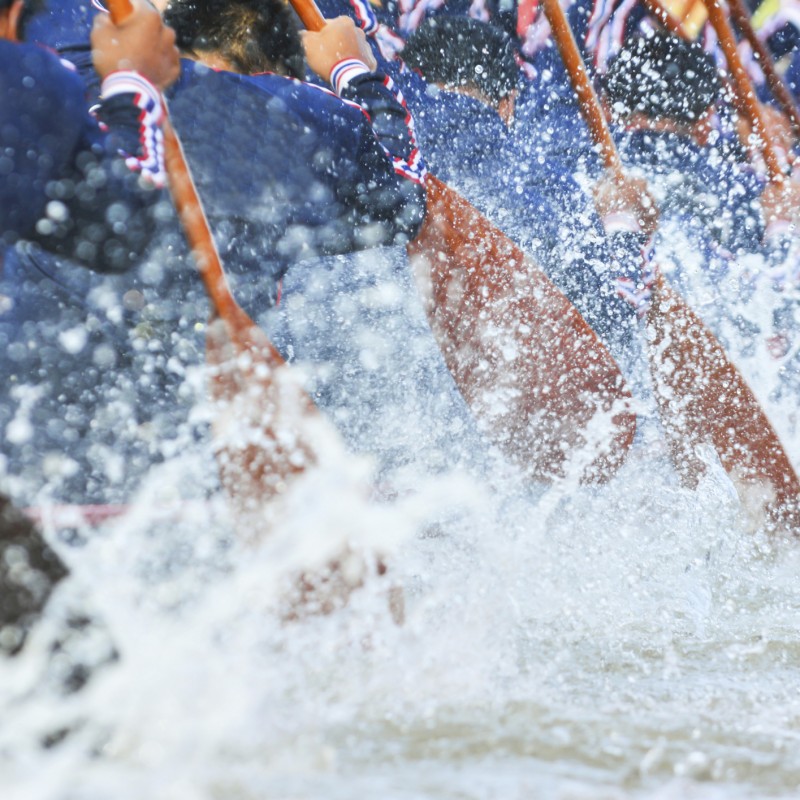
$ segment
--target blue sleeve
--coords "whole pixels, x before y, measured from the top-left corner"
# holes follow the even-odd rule
[[[387,234],[392,241],[413,239],[421,224],[425,213],[425,192],[424,188],[425,168],[414,134],[412,117],[405,105],[399,91],[390,78],[380,73],[368,73],[354,79],[342,93],[343,99],[355,102],[364,112],[367,125],[363,125],[357,160],[363,171],[362,179],[348,187],[350,192],[355,187],[354,206],[364,219],[375,221],[388,228]]]
[[[31,240],[53,253],[75,260],[97,271],[119,271],[129,268],[142,253],[155,227],[151,210],[161,196],[156,183],[143,181],[139,160],[143,137],[143,112],[136,94],[118,94],[101,105],[100,116],[108,130],[103,130],[85,107],[83,84],[77,76],[64,68],[58,59],[40,48],[3,42],[0,47],[0,136],[3,154],[2,180],[0,184],[0,235],[7,246],[20,239]]]

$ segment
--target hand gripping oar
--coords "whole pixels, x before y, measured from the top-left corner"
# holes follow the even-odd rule
[[[735,482],[746,505],[759,504],[775,520],[800,531],[800,483],[783,447],[753,393],[714,336],[685,302],[659,275],[654,289],[653,304],[648,316],[649,340],[649,357],[662,422],[669,439],[676,467],[688,479],[695,478],[699,463],[694,454],[694,447],[704,441],[712,444],[726,470]],[[622,175],[622,166],[608,126],[587,74],[572,33],[558,0],[544,0],[544,7],[553,35],[580,101],[581,111],[600,150],[605,166],[616,175]]]
[[[791,124],[795,137],[800,141],[800,114],[789,90],[777,70],[768,49],[758,36],[752,26],[748,12],[741,0],[728,0],[728,5],[731,17],[742,35],[749,43],[753,51],[758,56],[758,62],[764,73],[769,87],[778,103]]]
[[[215,315],[207,332],[207,359],[215,367],[210,386],[217,405],[214,423],[217,454],[223,484],[238,510],[258,510],[260,504],[282,490],[291,476],[302,471],[314,458],[307,433],[309,419],[319,426],[319,417],[309,397],[283,374],[276,374],[283,361],[266,336],[237,304],[228,285],[213,237],[178,138],[170,123],[165,104],[163,131],[166,161],[171,194]],[[123,22],[134,10],[129,0],[109,0],[109,9],[115,25]]]
[[[432,302],[428,307],[429,319],[448,366],[460,390],[487,436],[534,479],[549,481],[577,468],[586,480],[602,480],[610,476],[624,460],[635,434],[635,416],[627,410],[630,395],[616,363],[573,305],[508,237],[450,188],[433,176],[427,177],[427,216],[421,232],[408,249],[413,261],[431,283]],[[307,29],[319,31],[326,24],[313,0],[290,0]]]

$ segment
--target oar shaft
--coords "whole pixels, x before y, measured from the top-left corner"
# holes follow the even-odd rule
[[[789,90],[779,74],[767,48],[758,36],[752,26],[748,12],[741,0],[728,0],[731,17],[741,34],[749,43],[755,54],[764,73],[771,91],[790,122],[796,138],[800,139],[800,114]]]
[[[579,50],[564,12],[558,0],[543,0],[543,7],[557,46],[570,78],[573,87],[579,99],[582,113],[590,130],[591,136],[600,149],[603,162],[606,168],[621,179],[623,172],[621,162],[602,108],[590,80]]]
[[[782,182],[784,177],[783,166],[771,141],[759,107],[758,101],[749,78],[738,53],[736,37],[721,5],[721,0],[703,0],[709,15],[709,19],[715,31],[726,60],[741,107],[753,132],[758,137],[770,180],[776,182]]]
[[[290,0],[292,6],[307,30],[314,32],[320,31],[325,26],[325,20],[314,0]]]
[[[232,295],[227,283],[220,259],[202,203],[198,194],[179,139],[171,125],[165,102],[164,106],[165,118],[162,128],[164,140],[166,167],[170,183],[170,191],[187,239],[198,266],[200,274],[212,304],[218,316],[225,320],[239,319],[241,312]],[[130,0],[108,0],[110,17],[115,24],[120,24],[134,11]]]
[[[237,318],[242,314],[230,290],[205,212],[190,171],[179,139],[167,116],[163,125],[166,167],[170,183],[170,191],[186,237],[197,265],[200,275],[215,311],[224,321]]]

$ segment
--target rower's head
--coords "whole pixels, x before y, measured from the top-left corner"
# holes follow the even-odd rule
[[[719,100],[722,88],[715,61],[699,44],[689,42],[664,32],[655,32],[650,35],[634,39],[627,43],[611,64],[603,82],[606,101],[613,115],[620,120],[636,116],[654,120],[691,126],[702,120]]]
[[[492,25],[466,17],[440,15],[427,18],[408,40],[402,52],[403,59],[411,67],[420,72],[427,81],[450,91],[461,92],[473,96],[496,109],[508,123],[513,116],[513,107],[520,76],[514,43],[506,32]]]
[[[24,37],[24,30],[26,22],[39,8],[39,0],[0,0],[0,39],[15,41],[21,41]]]
[[[183,54],[214,66],[243,74],[273,72],[301,79],[304,75],[304,58],[302,45],[295,19],[288,7],[282,0],[172,0],[164,13],[164,21],[176,31],[177,46]]]

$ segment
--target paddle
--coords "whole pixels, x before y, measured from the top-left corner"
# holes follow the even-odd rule
[[[652,306],[647,319],[649,338],[648,352],[660,413],[676,467],[688,482],[694,482],[703,468],[694,451],[697,444],[708,442],[713,445],[723,466],[734,481],[745,505],[761,507],[773,520],[800,530],[800,483],[780,442],[753,393],[711,332],[678,294],[659,275],[655,286]],[[615,175],[622,175],[622,165],[598,100],[587,74],[572,33],[558,0],[544,0],[544,7],[553,35],[580,101],[581,110],[606,167]]]
[[[264,334],[239,306],[231,293],[211,231],[178,138],[170,123],[165,102],[164,146],[171,193],[199,272],[211,302],[214,314],[207,331],[207,360],[213,366],[211,388],[216,407],[214,426],[216,447],[222,482],[238,511],[258,511],[259,505],[282,491],[288,480],[315,460],[314,450],[309,443],[308,428],[310,420],[318,427],[321,418],[307,394],[280,369],[283,360]],[[109,9],[113,23],[120,24],[134,11],[129,0],[109,0]]]
[[[430,284],[429,320],[454,379],[488,437],[533,479],[549,481],[577,469],[585,480],[603,480],[610,476],[624,460],[635,434],[635,416],[627,409],[630,395],[617,366],[603,344],[570,302],[512,241],[455,192],[431,175],[426,183],[428,210],[423,228],[408,250],[414,264]],[[318,31],[326,24],[313,0],[291,0],[296,12],[308,30]]]
[[[764,73],[769,87],[784,113],[790,121],[796,138],[800,139],[800,114],[790,92],[777,70],[769,51],[753,29],[748,12],[741,0],[728,0],[728,5],[731,17],[744,38],[748,41],[753,51],[758,56],[758,62]]]
[[[757,138],[767,167],[770,178],[773,182],[782,182],[785,170],[770,139],[758,101],[738,52],[735,35],[718,0],[703,0],[711,23],[715,31],[726,60],[732,79],[738,105],[745,116]],[[748,142],[742,142],[746,147]]]

